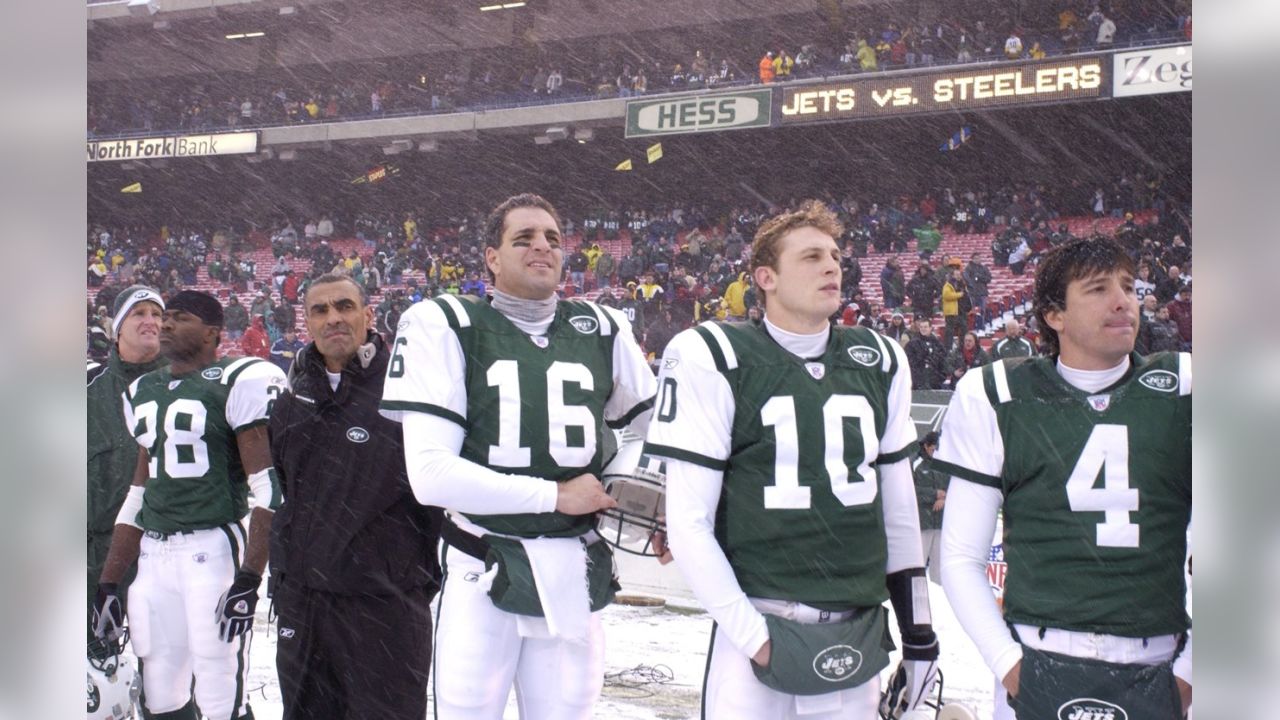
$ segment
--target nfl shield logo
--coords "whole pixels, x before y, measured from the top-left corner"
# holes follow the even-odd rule
[[[532,342],[539,347],[545,349],[549,343],[548,339],[544,336],[531,336]]]
[[[806,363],[805,367],[813,379],[820,380],[825,376],[825,365],[818,363]]]
[[[1090,405],[1096,412],[1103,412],[1108,409],[1110,400],[1110,394],[1098,395],[1090,396],[1087,398]]]

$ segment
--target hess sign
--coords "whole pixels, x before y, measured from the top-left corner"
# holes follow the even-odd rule
[[[777,114],[782,125],[842,119],[897,115],[1101,97],[1106,88],[1103,59],[1095,57],[1064,61],[1013,64],[973,70],[931,73],[912,76],[890,76],[811,85],[798,85],[782,88]]]

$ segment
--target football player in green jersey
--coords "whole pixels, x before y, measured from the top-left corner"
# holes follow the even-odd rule
[[[589,719],[603,684],[603,634],[598,611],[610,602],[616,589],[611,551],[595,532],[595,512],[616,505],[598,480],[603,464],[602,432],[629,426],[641,435],[648,424],[656,382],[622,313],[589,302],[556,299],[563,263],[558,214],[544,198],[527,194],[508,199],[490,214],[485,231],[485,260],[494,280],[491,301],[444,295],[411,307],[401,318],[383,392],[382,413],[403,423],[407,473],[418,502],[449,510],[442,534],[445,575],[438,618],[433,679],[438,719],[499,720],[513,685],[523,720]]]
[[[995,718],[1110,717],[1150,720],[1182,717],[1191,699],[1191,652],[1184,572],[1191,510],[1191,355],[1162,352],[1145,357],[1133,353],[1139,314],[1132,260],[1111,240],[1073,240],[1047,253],[1037,270],[1034,310],[1052,353],[1046,357],[997,361],[960,379],[945,420],[934,469],[951,474],[943,525],[942,582],[955,613],[998,681]],[[998,513],[1002,509],[1008,576],[1001,616],[984,572]]]
[[[752,244],[751,273],[765,300],[762,324],[708,322],[677,335],[668,346],[660,366],[659,395],[644,452],[667,461],[667,522],[670,547],[691,589],[715,621],[703,694],[705,719],[845,718],[872,720],[880,712],[894,719],[919,708],[935,685],[938,644],[932,629],[910,458],[916,435],[910,412],[911,377],[905,354],[898,344],[864,327],[832,327],[828,319],[841,304],[840,223],[820,202],[812,201],[763,223]],[[879,673],[888,663],[885,599],[892,599],[904,642],[904,660],[882,702]]]
[[[128,616],[132,646],[144,667],[142,695],[143,706],[156,717],[196,719],[195,705],[211,720],[252,718],[244,686],[248,663],[248,630],[252,627],[258,588],[266,561],[270,521],[280,497],[268,448],[266,424],[272,403],[285,386],[284,374],[273,364],[254,358],[216,360],[222,325],[222,308],[216,299],[204,293],[183,290],[167,302],[160,331],[160,350],[172,364],[137,378],[124,394],[125,419],[141,449],[132,485],[121,508],[95,600],[95,631],[103,638],[119,636],[124,620],[117,583],[136,558],[139,572],[129,591]],[[244,526],[250,489],[256,501],[247,538]]]

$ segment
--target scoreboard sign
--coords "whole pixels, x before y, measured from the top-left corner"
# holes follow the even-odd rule
[[[775,114],[779,123],[785,125],[858,118],[889,117],[908,114],[951,111],[1103,97],[1110,88],[1107,78],[1109,59],[1099,56],[1062,60],[1009,64],[979,69],[958,69],[914,75],[895,75],[810,85],[788,85],[781,88]]]

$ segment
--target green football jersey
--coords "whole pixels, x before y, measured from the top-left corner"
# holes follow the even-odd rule
[[[900,348],[866,327],[834,327],[821,358],[801,359],[775,343],[765,328],[747,323],[708,322],[678,335],[664,355],[659,381],[659,395],[644,452],[653,456],[685,461],[724,472],[715,519],[715,536],[743,591],[749,596],[842,607],[873,607],[887,598],[885,582],[887,547],[878,464],[900,461],[910,454],[916,435],[909,414],[910,381]]]
[[[500,472],[563,481],[584,473],[601,474],[604,456],[601,438],[612,427],[623,427],[652,405],[654,377],[632,337],[629,325],[620,315],[590,302],[560,300],[553,321],[543,336],[529,336],[484,300],[444,296],[416,305],[403,315],[389,368],[380,410],[396,420],[405,412],[425,412],[454,421],[467,431],[459,457]],[[576,537],[595,527],[595,516],[553,512],[492,515],[469,513],[464,517],[489,531],[520,537]],[[455,342],[461,356],[450,361],[448,346]]]
[[[272,363],[256,358],[224,358],[202,369],[178,377],[167,367],[145,374],[134,381],[124,395],[126,422],[140,446],[149,454],[149,474],[142,506],[135,520],[145,530],[169,532],[214,528],[241,519],[247,512],[248,483],[237,443],[236,433],[267,422],[272,404],[287,385],[283,372]]]
[[[1185,604],[1186,533],[1192,506],[1191,465],[1191,389],[1190,354],[1161,353],[1146,357],[1131,355],[1131,370],[1113,386],[1092,394],[1071,386],[1059,375],[1054,357],[997,362],[981,368],[981,382],[959,386],[934,461],[935,468],[962,479],[999,489],[1003,495],[1004,552],[1008,567],[1003,607],[1007,622],[1133,637],[1147,637],[1184,631],[1189,625]],[[955,408],[967,401],[991,409],[961,418]]]

